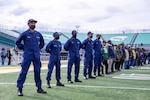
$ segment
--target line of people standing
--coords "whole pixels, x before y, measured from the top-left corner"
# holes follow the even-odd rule
[[[68,54],[68,58],[67,75],[68,83],[73,84],[75,82],[83,82],[79,79],[80,67],[80,49],[84,49],[84,60],[83,75],[85,80],[89,79],[96,79],[97,76],[104,76],[104,74],[111,74],[112,73],[116,70],[127,69],[130,65],[134,67],[136,60],[136,53],[134,49],[130,49],[127,47],[125,47],[123,43],[120,45],[113,45],[111,41],[109,40],[108,42],[104,41],[101,43],[100,39],[102,35],[98,34],[97,33],[96,38],[94,41],[92,40],[93,36],[93,32],[88,32],[87,35],[87,39],[86,39],[82,42],[78,39],[77,38],[77,31],[73,29],[72,33],[72,37],[65,43],[64,48],[65,50],[69,52]],[[36,85],[37,89],[37,93],[44,93],[42,94],[48,93],[42,89],[42,82],[40,74],[41,72],[41,66],[42,66],[40,58],[40,51],[44,46],[45,43],[43,37],[39,32],[35,30],[37,21],[33,19],[29,19],[27,23],[29,28],[29,29],[24,32],[17,38],[16,43],[17,47],[22,50],[24,51],[23,58],[24,56],[24,58],[21,64],[21,70],[17,80],[18,96],[23,96],[23,85],[26,79],[26,76],[30,66],[31,62],[33,63],[34,67],[34,78]],[[48,70],[46,78],[47,82],[47,87],[51,89],[51,85],[50,83],[54,66],[56,67],[56,86],[64,86],[64,84],[60,82],[61,78],[61,71],[60,54],[62,46],[61,42],[59,40],[59,34],[60,33],[57,32],[53,33],[53,35],[54,39],[47,44],[45,51],[50,54],[48,66]],[[143,52],[140,52],[139,55],[144,57],[140,57],[140,61],[145,61]],[[72,80],[72,76],[71,76],[73,64],[74,64],[74,82]],[[105,68],[105,73],[104,72],[104,66]],[[114,67],[115,64],[115,69]]]

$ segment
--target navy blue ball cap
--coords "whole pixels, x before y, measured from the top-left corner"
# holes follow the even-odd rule
[[[78,31],[74,30],[72,31],[72,35],[74,35],[78,33],[76,32]]]
[[[97,34],[96,37],[101,36],[101,34]]]
[[[31,19],[28,20],[28,24],[30,24],[32,22],[38,23],[37,22],[37,20]]]
[[[53,37],[59,36],[59,33],[58,32],[54,32],[53,35]]]
[[[108,40],[108,43],[111,43],[111,40]]]
[[[87,35],[92,34],[93,34],[93,33],[89,31],[87,34]]]

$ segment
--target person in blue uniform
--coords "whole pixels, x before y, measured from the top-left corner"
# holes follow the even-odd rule
[[[100,39],[101,35],[99,34],[96,35],[96,41],[95,39],[93,43],[94,55],[94,69],[93,73],[94,71],[94,75],[96,78],[96,73],[98,70],[98,76],[102,76],[104,75],[100,74],[101,70],[100,66],[101,68],[102,58],[102,51],[101,53],[102,49],[102,45]],[[103,71],[102,70],[102,72],[103,72]]]
[[[72,79],[71,81],[71,75],[73,63],[75,66],[75,70],[74,73],[75,71],[74,75],[75,73],[74,77],[75,77],[74,81],[77,82],[83,82],[77,78],[79,78],[80,64],[80,52],[81,44],[80,40],[76,38],[77,36],[77,32],[78,31],[74,30],[72,32],[72,38],[71,38],[65,43],[64,48],[66,51],[69,51],[68,56],[68,66],[67,75],[68,83],[73,83]]]
[[[29,19],[31,20],[28,20],[28,23],[29,29],[24,32],[17,38],[16,43],[17,47],[22,50],[24,51],[23,58],[24,58],[22,63],[21,65],[21,69],[17,82],[18,92],[18,96],[23,96],[23,94],[22,90],[24,82],[25,82],[27,73],[30,66],[31,62],[33,62],[34,68],[34,78],[36,85],[37,89],[37,93],[46,93],[46,91],[45,91],[41,88],[42,82],[40,74],[41,70],[40,52],[40,51],[44,46],[44,41],[43,37],[38,31],[34,30],[36,26],[34,25],[38,22],[37,21],[33,19]]]
[[[57,41],[59,40],[59,34],[60,33],[56,32],[54,33],[53,34],[54,39],[51,41],[50,41],[46,47],[46,52],[49,53],[50,53],[49,62],[48,67],[48,71],[46,79],[47,81],[47,87],[50,88],[51,88],[50,82],[54,66],[56,67],[56,75],[55,73],[57,82],[56,85],[59,86],[63,86],[65,85],[60,82],[61,77],[60,73],[61,75],[61,71],[60,66],[61,66],[60,61],[60,53],[61,49],[62,45],[61,47],[61,42]]]
[[[84,64],[83,73],[84,79],[93,78],[94,79],[97,77],[92,76],[93,62],[93,40],[92,42],[93,33],[92,32],[88,32],[88,34],[87,32],[88,38],[83,41],[82,44],[82,48],[83,48],[85,52],[84,57]],[[88,69],[88,73],[87,72]],[[87,76],[88,75],[88,78]]]

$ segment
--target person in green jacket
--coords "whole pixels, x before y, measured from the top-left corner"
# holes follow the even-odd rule
[[[105,71],[107,75],[108,73],[108,60],[109,56],[108,55],[108,51],[107,42],[104,40],[102,44],[102,55],[103,63],[105,66]]]

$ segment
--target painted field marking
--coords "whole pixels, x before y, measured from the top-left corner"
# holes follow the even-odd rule
[[[0,68],[0,74],[10,73],[19,72],[20,72],[21,67],[5,67],[7,68],[3,67],[5,68]],[[42,66],[41,69],[42,70],[48,69],[48,67],[46,66]],[[32,64],[29,70],[29,71],[33,71],[33,67]],[[67,67],[67,65],[61,65],[61,68],[63,68]],[[55,67],[54,66],[54,68],[55,68]],[[9,70],[9,68],[10,68],[10,69]]]
[[[150,67],[141,67],[139,68],[137,69],[141,69],[150,70]]]
[[[96,86],[82,85],[65,85],[66,87],[70,87],[83,88],[97,88],[110,89],[115,89],[128,90],[143,90],[150,91],[150,88],[141,88],[127,87],[119,87],[105,86]],[[11,83],[3,82],[5,83],[1,82],[0,81],[0,85],[16,85],[16,83]],[[34,86],[36,84],[32,83],[25,83],[25,85],[27,85],[32,86],[30,85]],[[52,84],[50,85],[55,87],[56,85],[57,84]],[[47,84],[42,84],[45,85]]]
[[[122,74],[115,76],[113,76],[113,78],[122,79],[126,79],[139,80],[150,80],[150,75],[148,74],[137,74],[131,73],[133,74]]]

